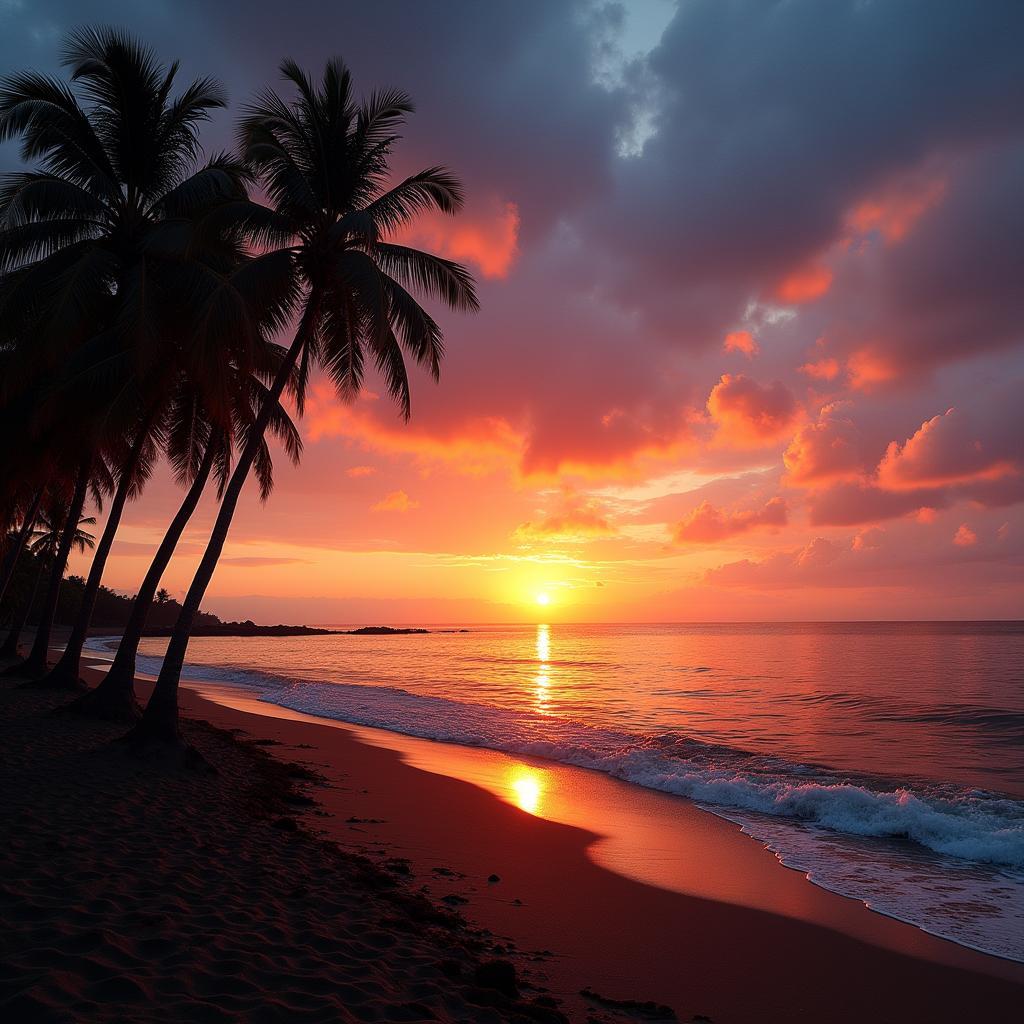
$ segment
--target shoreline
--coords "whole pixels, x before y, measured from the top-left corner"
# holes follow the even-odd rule
[[[652,884],[643,874],[662,857],[643,821],[665,823],[664,806],[639,807],[635,787],[589,772],[474,748],[463,748],[308,716],[254,700],[240,690],[188,680],[181,691],[182,715],[189,734],[233,736],[235,745],[264,752],[277,765],[297,764],[320,779],[288,813],[302,835],[403,884],[410,899],[462,916],[482,950],[512,962],[530,1001],[527,1017],[491,992],[472,1011],[452,1010],[453,1000],[478,999],[480,990],[457,977],[428,990],[441,1019],[558,1019],[558,1011],[589,1024],[656,1019],[667,1004],[680,1020],[845,1022],[890,1021],[905,1024],[1009,1019],[1024,996],[1024,966],[957,946],[811,884],[731,823],[674,796],[645,791],[655,803],[669,801],[679,827],[663,845],[684,845],[688,877],[673,889]],[[256,894],[229,910],[240,919],[262,914],[265,932],[281,933],[279,918],[319,914],[319,903],[281,904],[276,886],[290,883],[249,853],[247,869],[273,885],[269,910]],[[239,824],[202,814],[187,823],[198,838],[189,870],[199,883],[223,870],[223,830]],[[203,943],[222,933],[216,929],[188,955],[179,950],[177,974],[207,976],[211,970]],[[548,773],[541,791],[515,785],[506,770],[509,762]],[[51,954],[55,939],[35,925],[36,949],[12,936],[23,956]],[[176,910],[197,921],[199,897],[187,888],[176,893]],[[118,865],[120,887],[136,884],[142,860]],[[381,951],[379,967],[405,977],[406,959]],[[83,911],[71,906],[55,919],[59,937]],[[149,823],[138,838],[151,844],[159,839],[161,825]],[[94,684],[104,669],[90,658],[84,676]],[[322,971],[344,971],[352,967],[344,954]],[[543,817],[522,806],[536,797],[546,804]],[[625,805],[629,814],[612,822],[608,808]],[[131,1019],[193,1019],[154,1012]],[[44,827],[58,808],[45,807],[36,823]],[[104,942],[127,943],[114,924]],[[142,772],[128,772],[132,799]],[[138,678],[143,701],[152,682]],[[281,1000],[304,998],[293,986]],[[325,990],[322,978],[311,983],[318,996]],[[85,723],[66,724],[68,736]],[[59,985],[72,977],[62,966]],[[137,809],[131,827],[142,827]]]
[[[537,817],[503,800],[479,778],[471,783],[425,766],[424,750],[449,763],[454,747],[315,718],[247,698],[243,693],[191,680],[183,684],[183,713],[202,717],[221,728],[240,729],[327,776],[330,785],[316,796],[329,816],[314,824],[345,847],[379,857],[407,859],[415,882],[495,935],[511,937],[520,949],[539,949],[546,983],[572,1016],[594,1008],[577,994],[587,988],[617,1000],[649,1000],[674,1007],[682,1020],[702,1013],[716,1020],[859,1021],[874,1019],[938,1022],[1004,1015],[1024,997],[1024,966],[962,947],[865,908],[861,903],[814,886],[734,825],[691,805],[686,827],[693,829],[706,866],[719,866],[718,886],[746,871],[740,902],[665,890],[616,872],[592,852],[608,845],[595,831]],[[754,889],[777,902],[773,911],[742,905]],[[460,748],[473,759],[525,761],[490,751]],[[850,985],[851,972],[871,979],[871,986]],[[689,804],[680,798],[651,793],[680,807]]]

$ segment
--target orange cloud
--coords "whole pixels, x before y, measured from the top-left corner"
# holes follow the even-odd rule
[[[757,510],[726,512],[704,501],[676,525],[673,533],[676,543],[708,543],[723,540],[759,527],[777,528],[786,525],[788,518],[788,506],[782,498],[774,497]]]
[[[784,453],[783,458],[787,473],[787,483],[802,486],[843,479],[855,479],[863,473],[863,467],[858,449],[855,425],[843,413],[849,403],[840,402],[825,406],[820,412],[818,421],[801,427]]]
[[[852,549],[856,551],[874,550],[880,548],[882,539],[885,533],[884,529],[880,527],[867,527],[856,534],[852,543]]]
[[[938,513],[936,509],[928,506],[923,506],[917,510],[915,518],[920,524],[931,524],[937,519]]]
[[[751,332],[746,330],[728,332],[723,343],[723,352],[740,352],[750,358],[758,354],[760,350],[757,342]]]
[[[978,539],[977,534],[970,528],[968,524],[962,523],[956,532],[953,539],[953,543],[960,547],[969,547],[975,545]]]
[[[580,543],[597,537],[614,535],[617,531],[610,521],[604,508],[596,501],[578,496],[571,492],[565,492],[562,507],[537,520],[524,522],[513,533],[513,538],[524,542],[551,541],[566,543]]]
[[[834,358],[822,358],[822,359],[804,364],[798,368],[800,372],[814,379],[827,381],[831,381],[837,378],[840,372],[839,362]]]
[[[946,194],[946,180],[940,177],[930,179],[900,182],[861,202],[848,213],[846,223],[849,230],[862,235],[877,231],[886,243],[893,244],[903,240],[921,216],[940,202]]]
[[[374,511],[405,512],[419,507],[419,502],[411,499],[404,490],[398,490],[390,493],[370,508]]]
[[[707,400],[707,408],[725,439],[739,445],[752,446],[770,443],[777,440],[787,432],[798,418],[799,409],[791,393],[779,380],[765,387],[743,374],[735,375],[723,374],[718,384],[714,386]]]
[[[476,475],[516,465],[527,442],[525,436],[500,417],[478,417],[460,423],[455,427],[430,434],[414,420],[411,424],[404,424],[393,414],[382,416],[377,412],[377,402],[360,400],[354,403],[340,403],[331,384],[321,383],[311,387],[307,400],[304,424],[307,437],[312,442],[334,437],[343,437],[373,450],[392,455],[410,455],[427,463],[441,462],[466,475]]]
[[[820,264],[812,263],[789,274],[779,283],[775,290],[776,298],[788,304],[800,304],[812,301],[825,295],[831,286],[833,274],[830,269]]]
[[[376,471],[375,467],[366,465],[359,465],[351,467],[346,471],[346,475],[352,478],[358,478],[373,475]]]
[[[1018,469],[1011,461],[988,449],[981,440],[973,436],[968,425],[956,409],[950,408],[947,412],[929,419],[904,443],[891,442],[878,468],[878,483],[891,490],[906,490],[995,480],[1018,473]]]
[[[871,346],[854,352],[847,360],[847,368],[850,375],[850,385],[857,390],[869,390],[876,385],[886,383],[896,378],[897,371],[891,360],[883,354],[875,347]]]
[[[518,239],[520,220],[517,204],[511,202],[494,202],[487,207],[470,209],[454,219],[441,215],[425,216],[400,234],[397,239],[403,243],[424,248],[450,259],[473,264],[485,278],[506,278],[518,254]]]

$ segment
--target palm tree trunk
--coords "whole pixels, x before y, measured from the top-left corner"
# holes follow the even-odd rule
[[[41,487],[35,497],[22,522],[14,541],[5,554],[2,572],[0,579],[0,599],[1,601],[14,574],[18,559],[27,542],[35,523],[42,500],[45,488]]]
[[[36,573],[32,591],[21,613],[21,617],[12,626],[3,644],[0,648],[0,658],[17,657],[21,634],[24,630],[30,616],[46,566],[45,559],[40,559],[40,564]]]
[[[51,570],[46,594],[37,627],[33,646],[27,659],[15,667],[18,674],[36,678],[45,674],[52,627],[63,575],[85,503],[86,493],[92,466],[91,453],[83,462],[76,480],[75,488],[69,507],[67,520],[59,542]]]
[[[84,685],[79,676],[82,651],[94,609],[106,562],[114,540],[128,495],[134,482],[136,470],[156,413],[152,411],[144,421],[120,473],[117,488],[109,508],[106,524],[95,552],[83,593],[79,611],[63,654],[50,673],[38,680],[36,685],[57,688],[81,689]]]
[[[261,408],[226,489],[207,547],[188,591],[168,645],[153,693],[145,709],[142,719],[129,736],[133,740],[147,741],[151,739],[175,743],[180,742],[178,723],[178,687],[193,624],[220,557],[240,494],[256,456],[273,410],[281,395],[300,354],[316,315],[310,302],[306,309],[294,339]]]
[[[73,703],[71,710],[108,719],[137,719],[140,714],[134,688],[135,666],[138,648],[155,592],[185,528],[196,508],[212,469],[218,445],[215,439],[211,438],[198,471],[177,513],[171,522],[137,594],[110,669],[100,684]]]

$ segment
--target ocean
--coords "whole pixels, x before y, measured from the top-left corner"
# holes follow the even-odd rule
[[[261,700],[310,714],[437,740],[544,758],[607,773],[629,783],[678,795],[736,823],[815,883],[950,940],[1024,962],[1024,622],[941,622],[494,626],[438,627],[428,635],[193,639],[185,675],[255,689]],[[144,640],[138,669],[156,673],[165,641]],[[108,652],[117,642],[97,638],[89,646]]]

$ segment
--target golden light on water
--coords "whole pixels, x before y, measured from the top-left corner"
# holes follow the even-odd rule
[[[541,714],[548,714],[551,679],[549,660],[550,656],[550,626],[541,623],[537,626],[536,643],[536,654],[538,662],[538,670],[534,680],[535,709]]]
[[[544,793],[544,786],[543,773],[526,765],[517,765],[510,770],[508,781],[508,786],[512,802],[525,812],[536,815],[540,812]]]

